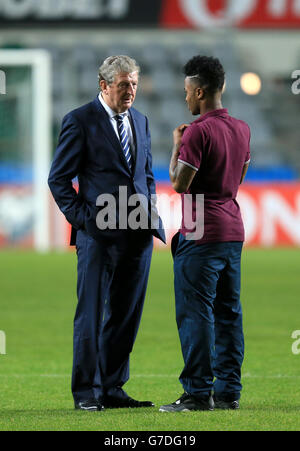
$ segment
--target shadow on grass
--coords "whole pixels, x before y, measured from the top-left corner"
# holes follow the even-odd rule
[[[132,409],[125,408],[105,409],[102,411],[94,412],[82,411],[71,408],[56,408],[51,409],[47,408],[43,409],[15,409],[5,408],[0,410],[0,418],[5,416],[6,420],[8,415],[14,416],[15,415],[20,415],[29,414],[41,416],[47,415],[72,416],[97,416],[122,415],[120,416],[134,415],[138,416],[148,414],[157,414],[165,418],[167,414],[159,412],[159,408],[150,409],[146,408],[138,409],[130,408]],[[232,415],[265,412],[272,413],[270,412],[283,413],[299,413],[300,409],[300,405],[293,406],[289,405],[281,406],[277,406],[265,404],[266,405],[254,405],[242,406],[238,411],[226,410],[219,410],[217,409],[212,412],[195,411],[193,412],[176,413],[169,414],[171,417],[179,415],[201,415],[206,414],[213,415],[217,414],[222,415],[228,414]]]
[[[0,410],[0,418],[3,417],[7,418],[7,415],[23,415],[25,414],[42,415],[48,414],[53,415],[80,415],[84,416],[95,415],[104,415],[106,416],[110,414],[126,415],[130,414],[143,415],[146,413],[152,414],[155,413],[163,414],[157,410],[159,409],[154,409],[142,408],[136,409],[132,408],[130,409],[126,408],[114,409],[105,409],[102,411],[93,411],[95,412],[77,410],[73,408],[63,408],[51,409],[47,408],[43,409],[36,409],[32,408],[24,409],[15,409],[5,408]]]

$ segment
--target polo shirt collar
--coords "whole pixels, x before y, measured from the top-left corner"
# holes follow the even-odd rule
[[[208,118],[209,117],[215,117],[219,116],[228,115],[228,109],[224,108],[220,109],[217,109],[206,113],[202,115],[193,122],[200,122]]]

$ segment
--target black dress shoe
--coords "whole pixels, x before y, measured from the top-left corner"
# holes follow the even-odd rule
[[[179,399],[171,404],[161,406],[159,410],[161,412],[177,412],[198,411],[210,411],[214,410],[214,403],[212,397],[206,398],[197,398],[185,392]]]
[[[84,401],[76,403],[75,404],[75,408],[76,410],[93,411],[100,411],[104,409],[103,405],[98,401],[96,400],[91,399],[91,400]]]
[[[214,402],[215,406],[216,409],[225,410],[237,410],[240,408],[238,400],[230,401],[221,400],[221,399],[214,398]]]
[[[150,407],[154,407],[153,403],[149,401],[138,401],[128,396],[129,397],[122,398],[110,396],[106,396],[104,400],[102,402],[105,408],[139,408]]]

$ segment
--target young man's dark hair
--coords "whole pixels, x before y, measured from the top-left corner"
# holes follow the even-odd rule
[[[183,71],[186,77],[191,77],[199,80],[200,86],[206,89],[209,93],[213,95],[218,91],[221,91],[223,88],[225,80],[225,72],[223,67],[218,58],[203,56],[198,55],[189,60],[184,67]]]

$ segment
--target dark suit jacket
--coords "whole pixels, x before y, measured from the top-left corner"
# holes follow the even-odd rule
[[[155,183],[152,168],[151,144],[147,118],[132,107],[129,111],[136,148],[133,170],[129,170],[122,148],[106,112],[97,97],[92,102],[70,112],[64,117],[59,141],[51,168],[48,181],[50,189],[56,202],[68,221],[72,225],[71,244],[75,244],[76,234],[77,229],[85,229],[90,236],[99,240],[110,237],[114,239],[122,236],[123,230],[100,230],[96,224],[96,218],[100,208],[96,206],[97,197],[101,194],[112,194],[118,204],[119,187],[123,186],[127,188],[128,197],[134,194],[143,194],[149,199],[148,208],[148,214],[156,207],[150,202],[151,194],[155,194]],[[165,242],[165,234],[160,217],[157,227],[151,231],[153,235]],[[72,180],[78,176],[79,192],[75,191]]]

